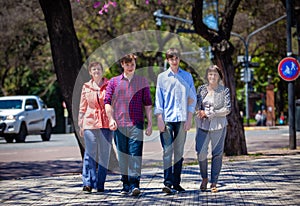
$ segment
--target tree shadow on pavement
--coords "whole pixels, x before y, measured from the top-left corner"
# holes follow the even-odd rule
[[[23,162],[0,162],[0,180],[18,179],[33,176],[53,176],[65,174],[72,174],[81,173],[82,167],[82,162],[80,161],[68,161],[56,160],[54,161],[45,161]]]

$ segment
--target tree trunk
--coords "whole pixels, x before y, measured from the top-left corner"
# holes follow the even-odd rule
[[[60,86],[63,98],[64,98],[69,114],[72,114],[72,96],[75,83],[78,74],[82,65],[82,56],[80,52],[79,43],[76,35],[72,18],[71,7],[69,0],[39,0],[39,2],[44,14],[49,36],[51,45],[51,49],[53,61],[54,66],[57,77],[58,83]],[[84,153],[84,148],[79,139],[79,138],[75,132],[76,139],[79,145],[82,158]]]
[[[225,142],[224,153],[229,156],[234,155],[247,155],[247,150],[244,131],[243,124],[240,114],[237,101],[236,94],[236,88],[234,80],[234,69],[232,60],[231,55],[232,55],[233,47],[229,40],[235,14],[236,14],[237,8],[241,0],[226,0],[224,15],[222,17],[222,21],[219,26],[219,30],[217,31],[210,29],[203,23],[202,18],[203,0],[195,0],[195,3],[193,7],[192,16],[195,29],[197,34],[198,34],[207,40],[211,44],[214,55],[213,62],[221,68],[224,74],[224,82],[226,86],[230,89],[231,98],[232,110],[227,119],[229,123]]]
[[[225,141],[224,152],[227,156],[238,155],[247,155],[247,150],[244,132],[243,121],[242,117],[241,117],[236,96],[236,90],[235,81],[232,81],[234,74],[234,69],[232,61],[230,54],[225,54],[223,55],[216,51],[215,56],[215,63],[222,68],[223,68],[225,85],[230,89],[231,97],[231,113],[227,116],[228,121],[227,134]]]

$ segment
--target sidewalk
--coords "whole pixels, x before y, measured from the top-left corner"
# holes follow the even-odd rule
[[[289,126],[287,125],[283,125],[267,126],[258,126],[252,125],[248,126],[244,125],[244,129],[245,131],[254,130],[269,130],[284,129],[289,129]]]
[[[92,194],[86,194],[82,192],[81,179],[80,174],[73,174],[45,177],[32,177],[14,180],[5,180],[0,182],[1,187],[0,191],[1,205],[18,205],[22,204],[27,205],[300,205],[300,150],[271,150],[266,153],[259,156],[251,156],[225,157],[223,166],[218,183],[219,193],[203,192],[199,191],[200,180],[199,165],[185,165],[182,172],[182,186],[186,189],[186,193],[167,195],[161,192],[163,177],[162,167],[150,167],[142,169],[141,186],[142,194],[138,197],[123,196],[119,192],[121,187],[119,174],[107,174],[106,191],[103,193],[92,192]]]
[[[119,193],[121,188],[120,175],[115,173],[108,174],[104,193],[99,193],[85,194],[82,190],[82,182],[80,172],[81,159],[69,160],[34,162],[2,162],[2,173],[8,173],[18,172],[20,176],[28,176],[23,178],[0,181],[0,205],[7,205],[129,205],[300,205],[300,156],[299,133],[297,134],[298,150],[283,149],[288,145],[288,136],[287,127],[268,128],[259,126],[251,136],[247,137],[248,156],[242,156],[224,157],[223,164],[218,184],[219,193],[204,192],[200,192],[200,176],[199,167],[196,163],[194,147],[194,134],[190,131],[186,145],[186,150],[181,185],[186,189],[186,193],[166,195],[161,191],[163,179],[163,172],[161,164],[161,149],[156,133],[146,141],[144,153],[144,165],[141,180],[141,195],[137,197],[124,196]],[[268,135],[259,132],[259,130],[273,130]],[[38,175],[29,177],[28,173]],[[253,128],[245,128],[246,132]]]

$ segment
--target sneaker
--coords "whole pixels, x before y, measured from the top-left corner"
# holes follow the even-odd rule
[[[104,189],[100,188],[102,189],[97,189],[97,192],[104,192]]]
[[[185,192],[185,189],[183,188],[179,185],[173,187],[178,193],[182,193]]]
[[[138,188],[134,188],[130,193],[129,195],[132,196],[138,196],[140,193],[140,189]]]
[[[91,193],[92,192],[92,188],[89,186],[84,186],[83,189],[84,192]]]
[[[167,194],[172,194],[171,186],[169,185],[165,185],[162,189],[163,192]]]

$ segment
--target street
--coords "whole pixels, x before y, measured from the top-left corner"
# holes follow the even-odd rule
[[[25,143],[8,143],[3,139],[0,140],[0,149],[1,147],[0,154],[1,158],[0,162],[10,162],[17,161],[21,162],[34,161],[62,160],[80,160],[81,158],[79,148],[74,134],[52,134],[50,141],[42,142],[40,135],[31,135],[27,136]]]
[[[28,136],[25,143],[6,143],[4,139],[0,139],[0,180],[3,179],[15,178],[29,176],[35,176],[54,175],[64,173],[79,173],[81,170],[81,157],[77,141],[74,134],[54,134],[49,142],[43,142],[39,135],[32,135]],[[283,127],[277,127],[273,129],[266,129],[260,128],[256,130],[246,130],[245,133],[248,153],[253,153],[266,150],[288,148],[289,146],[289,131],[287,126]],[[160,143],[158,132],[154,131],[150,137],[145,136],[143,158],[143,166],[156,165],[161,165],[162,161],[162,149]],[[191,130],[188,134],[184,154],[185,162],[196,160],[195,145],[195,130]],[[300,133],[297,131],[297,145],[300,146]],[[114,158],[113,164],[117,164]]]

